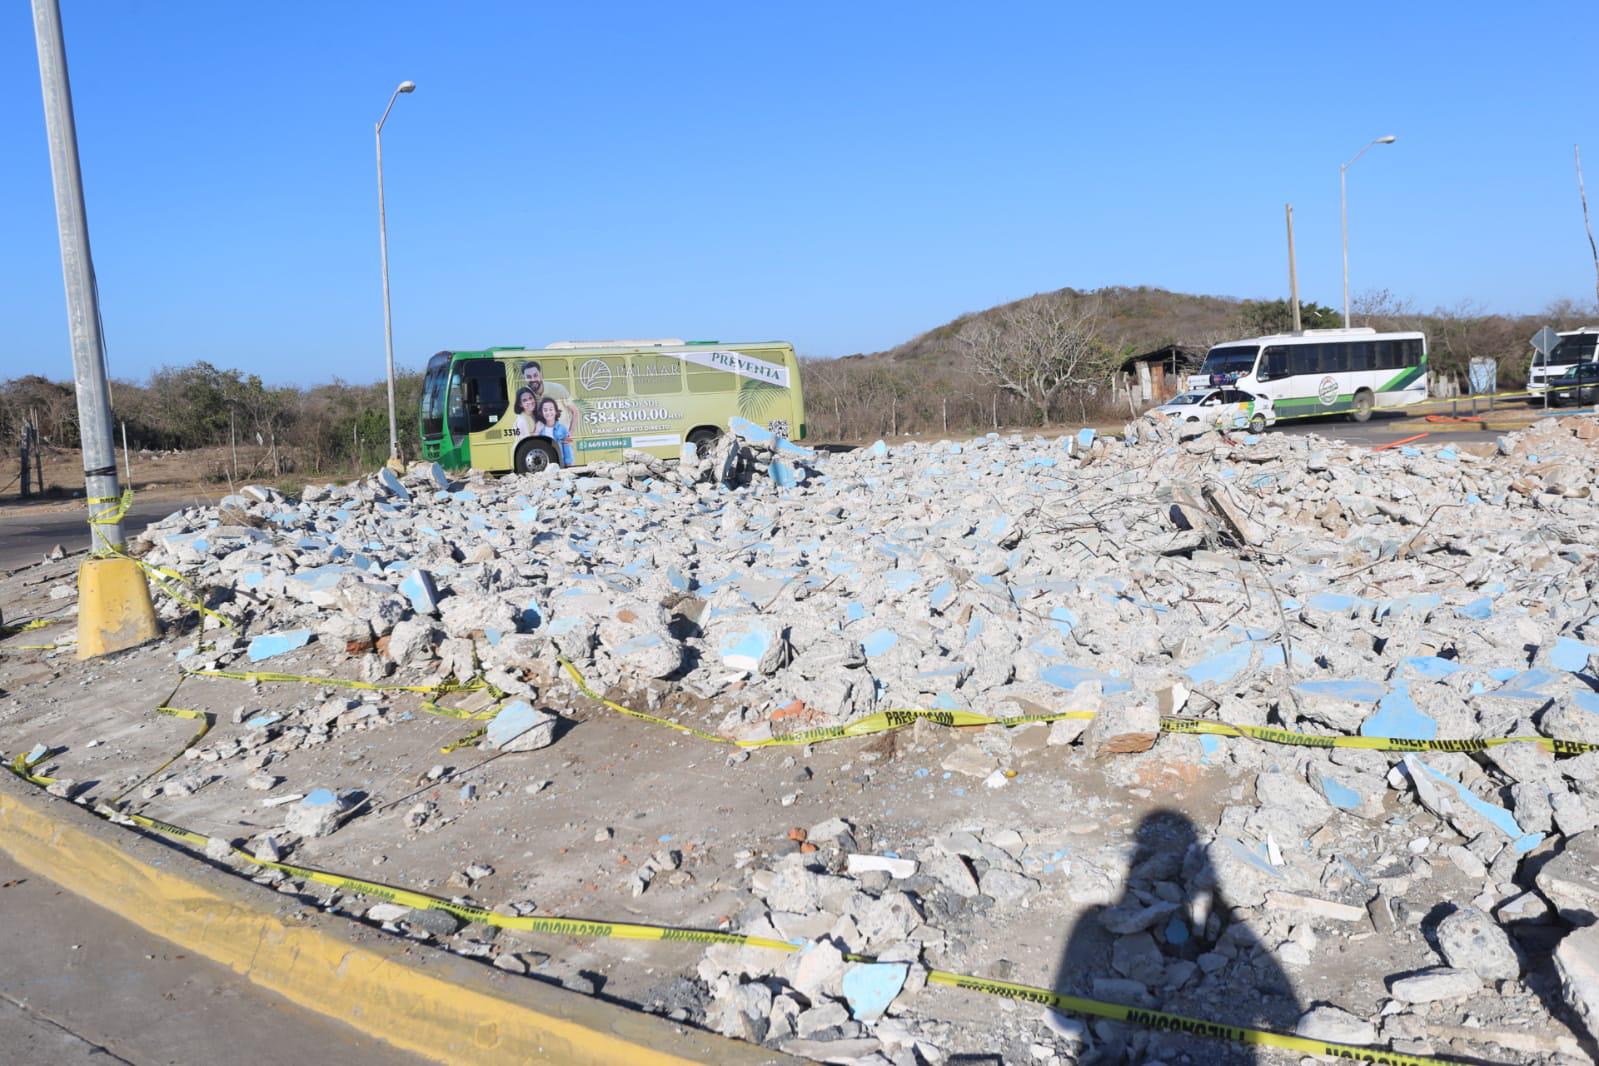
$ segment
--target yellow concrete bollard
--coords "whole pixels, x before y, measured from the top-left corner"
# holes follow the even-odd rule
[[[87,659],[123,650],[156,638],[160,633],[144,571],[132,559],[111,556],[86,559],[80,566],[78,577],[78,625],[77,658]]]

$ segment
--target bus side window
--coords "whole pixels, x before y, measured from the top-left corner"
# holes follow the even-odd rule
[[[1328,373],[1343,372],[1350,369],[1347,346],[1338,344],[1321,345],[1320,372],[1324,374]]]
[[[495,359],[479,359],[464,364],[464,401],[467,432],[477,432],[488,429],[497,423],[503,415],[509,402],[504,364]]]
[[[625,358],[612,356],[593,356],[575,360],[575,394],[583,398],[625,397],[629,395],[629,383]]]
[[[546,383],[561,385],[569,391],[571,387],[569,363],[565,358],[546,358],[540,361],[543,378]]]
[[[637,395],[657,395],[676,394],[682,392],[682,364],[679,359],[669,356],[652,356],[632,356],[630,367],[633,393]]]
[[[1258,375],[1261,381],[1277,379],[1287,376],[1288,372],[1288,349],[1283,346],[1273,346],[1266,349],[1261,362],[1262,372]]]
[[[732,372],[691,364],[686,367],[686,380],[688,392],[692,394],[717,393],[729,393],[738,389],[738,377]]]
[[[1299,345],[1290,347],[1290,372],[1295,375],[1313,375],[1319,373],[1321,345]]]
[[[1377,353],[1377,368],[1382,370],[1399,369],[1403,364],[1403,358],[1401,348],[1401,342],[1389,340],[1374,342]]]

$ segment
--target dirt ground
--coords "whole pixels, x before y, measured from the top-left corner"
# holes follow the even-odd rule
[[[1115,897],[1115,879],[1133,858],[1139,825],[1157,812],[1174,811],[1191,825],[1209,826],[1225,804],[1252,797],[1253,774],[1231,765],[1224,748],[1174,736],[1144,756],[1097,765],[1078,748],[1044,746],[1044,726],[1005,733],[1018,774],[999,789],[941,766],[960,750],[993,743],[1000,730],[947,730],[925,723],[898,733],[800,748],[738,752],[613,713],[551,677],[539,685],[543,703],[570,721],[553,745],[534,752],[485,755],[472,746],[441,755],[471,724],[422,712],[420,696],[361,692],[304,684],[263,684],[179,675],[202,635],[169,633],[161,641],[98,661],[78,662],[71,648],[22,649],[72,639],[71,559],[0,580],[7,622],[45,616],[61,623],[0,642],[0,750],[7,759],[42,744],[54,752],[42,767],[81,794],[105,801],[127,793],[129,809],[220,838],[242,842],[283,824],[279,800],[321,787],[362,793],[361,811],[330,837],[304,840],[288,861],[503,909],[512,906],[539,915],[738,931],[753,871],[798,848],[789,831],[839,817],[854,825],[859,851],[891,854],[920,849],[951,829],[1014,830],[1048,863],[1037,873],[1044,889],[1024,905],[942,917],[949,941],[928,953],[930,965],[973,975],[1065,988],[1076,952],[1110,950],[1095,922],[1081,920]],[[689,982],[705,949],[697,944],[569,939],[468,926],[440,939],[453,950],[489,960],[513,955],[529,976],[661,1013],[705,1009]],[[1076,1061],[1037,1007],[931,986],[909,997],[916,1013],[948,1025],[945,1047],[961,1061]],[[1431,953],[1419,932],[1403,930],[1385,944],[1369,928],[1321,945],[1310,965],[1295,971],[1289,993],[1300,1009],[1325,1000],[1372,1018],[1385,1002],[1383,975],[1428,964]],[[266,791],[244,786],[255,763],[223,756],[275,712],[320,705],[350,699],[354,724],[335,729],[325,742],[269,744]],[[1187,1063],[1295,1062],[1294,1054],[1166,1035],[1145,1049]],[[206,711],[216,719],[212,732],[154,781],[184,778],[196,786],[190,795],[157,794],[145,780],[190,739],[194,723],[153,712],[161,704]],[[279,672],[356,678],[357,661],[314,644],[270,663]],[[1366,867],[1430,825],[1374,825],[1351,866]],[[281,884],[310,905],[358,917],[375,901],[325,887]],[[659,875],[641,896],[630,888],[636,869],[662,849],[681,852],[681,869]],[[655,713],[714,732],[719,715],[707,708],[669,703]],[[1452,898],[1451,871],[1439,869],[1436,898]],[[610,694],[643,707],[645,693]],[[1440,1027],[1469,1024],[1444,1010]],[[1525,1015],[1527,1004],[1506,1003],[1507,1016]],[[1238,1011],[1237,1002],[1209,1004],[1213,1012]],[[1539,1035],[1513,1031],[1506,1039],[1539,1041]]]

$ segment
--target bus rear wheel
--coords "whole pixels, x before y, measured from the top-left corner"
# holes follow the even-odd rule
[[[695,446],[697,457],[702,460],[709,457],[721,435],[721,431],[711,428],[699,428],[688,434],[687,441]]]
[[[1370,419],[1374,405],[1374,396],[1369,390],[1361,389],[1354,395],[1353,408],[1350,413],[1351,420],[1364,423]]]
[[[548,442],[541,440],[525,440],[518,446],[514,459],[514,466],[517,472],[527,474],[541,473],[558,462],[552,446]]]

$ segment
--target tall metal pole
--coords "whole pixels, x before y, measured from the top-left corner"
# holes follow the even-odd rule
[[[1285,204],[1288,250],[1288,261],[1293,332],[1297,333],[1302,331],[1301,311],[1297,283],[1293,222],[1293,212],[1291,204]]]
[[[116,509],[119,492],[113,432],[95,278],[92,263],[60,13],[57,0],[32,0],[32,5],[58,223],[73,361],[82,455],[90,520]],[[91,526],[91,549],[99,549],[99,538],[118,548],[125,544],[121,521]]]
[[[382,128],[399,94],[413,92],[416,84],[405,80],[394,92],[383,114],[375,125],[376,155],[380,225],[380,243],[385,329],[388,419],[389,425],[389,458],[396,461],[400,458],[397,430],[392,322],[384,197],[381,137]]]
[[[1345,163],[1340,169],[1340,185],[1343,275],[1343,325],[1345,329],[1351,328],[1351,306],[1349,286],[1348,221],[1347,196],[1347,182],[1346,177],[1349,164]]]
[[[1340,167],[1340,188],[1343,266],[1343,295],[1344,299],[1343,324],[1346,329],[1351,326],[1351,309],[1349,288],[1348,232],[1347,183],[1347,170],[1371,147],[1378,144],[1393,144],[1397,138],[1392,135],[1386,135],[1373,140],[1366,145],[1351,159]]]

